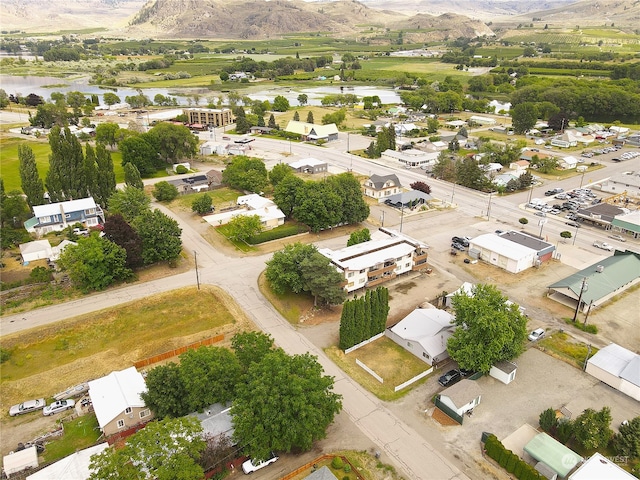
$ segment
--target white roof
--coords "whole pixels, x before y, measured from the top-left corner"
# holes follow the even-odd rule
[[[285,131],[291,132],[303,135],[311,135],[311,131],[315,132],[314,138],[321,138],[329,136],[331,134],[338,134],[338,129],[335,123],[323,125],[309,123],[291,120],[288,123]]]
[[[499,253],[501,256],[516,260],[520,260],[529,256],[536,256],[537,254],[536,250],[524,246],[507,239],[501,237],[495,234],[491,233],[481,235],[474,238],[470,241],[470,249],[472,249],[476,246]]]
[[[65,239],[59,245],[52,247],[52,255],[50,256],[50,260],[55,260],[59,259],[60,255],[68,245],[77,245],[77,243],[69,240]]]
[[[326,165],[327,162],[323,161],[310,157],[303,159],[290,163],[289,162],[289,166],[295,169],[301,168],[307,166],[313,166]]]
[[[616,344],[611,344],[599,350],[593,357],[591,357],[587,362],[611,374],[624,379],[635,385],[640,386],[640,355],[623,347]]]
[[[570,480],[633,480],[637,478],[627,472],[597,452],[587,460],[572,474],[567,478]]]
[[[240,196],[237,199],[237,205],[245,205],[250,208],[255,210],[274,205],[274,202],[268,199],[257,194],[250,194],[246,195]]]
[[[319,252],[326,256],[334,263],[344,270],[359,271],[383,262],[389,259],[394,259],[408,255],[415,250],[415,247],[397,238],[389,238],[380,240],[373,240],[348,247],[335,251],[328,249],[319,249]]]
[[[445,122],[445,126],[446,125],[457,127],[462,126],[466,124],[466,122],[461,120],[452,120],[454,121]]]
[[[565,156],[561,161],[568,165],[577,165],[578,161],[579,160],[572,156]]]
[[[443,310],[432,308],[426,309],[416,309],[391,328],[392,332],[404,339],[418,342],[433,359],[447,350],[447,342],[453,333],[454,327],[452,324],[453,316],[447,312]]]
[[[35,445],[23,450],[12,453],[3,457],[3,471],[9,476],[14,473],[19,472],[29,467],[36,467],[39,465],[36,447]]]
[[[123,412],[127,407],[140,408],[146,406],[140,395],[140,394],[146,391],[146,384],[142,375],[133,367],[120,371],[115,371],[106,376],[89,382],[89,393],[99,425],[102,428]]]
[[[446,298],[452,297],[458,293],[463,294],[470,297],[473,296],[473,289],[475,285],[469,282],[464,282],[457,290],[453,292],[446,295]]]
[[[52,248],[48,240],[37,240],[33,241],[19,245],[20,251],[22,256],[43,251],[47,252],[49,257]]]
[[[73,212],[82,211],[96,208],[96,203],[92,197],[56,203],[34,206],[33,209],[35,217],[41,217]]]
[[[87,480],[92,472],[89,470],[90,458],[93,455],[98,454],[105,450],[109,445],[105,442],[74,453],[50,465],[27,477],[27,480]]]
[[[216,226],[227,223],[231,219],[239,215],[243,215],[250,216],[257,215],[261,221],[267,221],[271,219],[284,219],[285,217],[284,213],[275,205],[271,205],[263,208],[253,210],[243,210],[245,209],[229,211],[211,215],[204,216],[203,219],[211,225]]]

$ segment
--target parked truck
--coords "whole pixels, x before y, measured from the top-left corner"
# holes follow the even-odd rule
[[[594,247],[602,249],[609,251],[611,251],[615,248],[613,246],[605,242],[602,242],[594,241],[593,244]]]

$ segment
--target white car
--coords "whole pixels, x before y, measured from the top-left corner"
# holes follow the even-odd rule
[[[530,333],[527,338],[531,341],[536,341],[544,337],[545,333],[545,329],[539,328]]]
[[[277,461],[279,457],[272,452],[269,458],[256,464],[253,460],[249,459],[242,464],[242,469],[245,474],[250,474],[273,463]]]
[[[53,403],[43,408],[43,415],[46,416],[52,415],[66,410],[71,409],[75,406],[74,400],[60,400]]]
[[[622,242],[626,242],[626,239],[620,235],[616,234],[612,234],[614,235],[609,235],[609,238],[611,238],[618,241]]]
[[[9,411],[9,415],[12,416],[28,413],[38,410],[43,409],[45,405],[45,402],[43,398],[39,398],[41,399],[29,400],[17,405],[11,406]]]

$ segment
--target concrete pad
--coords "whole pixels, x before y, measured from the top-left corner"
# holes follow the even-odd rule
[[[524,424],[516,430],[503,439],[501,441],[505,448],[513,452],[522,458],[524,454],[524,448],[527,443],[540,433],[536,428],[528,424]]]

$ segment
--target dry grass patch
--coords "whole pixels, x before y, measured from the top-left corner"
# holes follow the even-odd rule
[[[394,342],[385,337],[383,337],[347,355],[341,350],[334,346],[325,350],[328,356],[344,371],[361,385],[381,399],[391,401],[400,398],[411,389],[408,387],[398,392],[394,392],[394,388],[402,383],[427,370],[429,366]],[[384,383],[379,382],[367,372],[356,364],[356,358],[384,379]],[[412,385],[421,385],[428,376]]]

